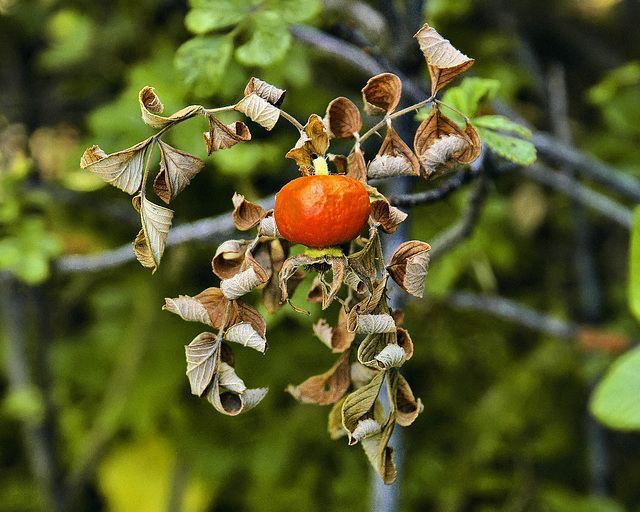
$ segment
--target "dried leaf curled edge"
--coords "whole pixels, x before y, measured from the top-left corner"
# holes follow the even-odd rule
[[[393,113],[396,109],[400,100],[402,89],[402,84],[399,77],[391,73],[384,73],[370,78],[365,86],[362,90],[365,112],[371,116],[389,114]]]
[[[386,267],[389,273],[396,283],[413,296],[420,298],[423,296],[425,279],[428,269],[430,245],[420,241],[408,241],[401,244],[396,250],[389,260]]]
[[[161,170],[156,177],[153,185],[156,193],[165,203],[170,203],[190,182],[193,177],[204,167],[205,163],[200,159],[188,153],[174,148],[160,140],[158,142],[161,153]]]

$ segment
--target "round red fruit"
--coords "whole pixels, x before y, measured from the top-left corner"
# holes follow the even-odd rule
[[[298,243],[313,248],[326,248],[340,245],[356,238],[365,226],[370,215],[371,207],[367,191],[360,181],[345,176],[335,175],[312,175],[295,179],[285,185],[277,194],[274,215],[277,227],[282,237],[293,243]]]

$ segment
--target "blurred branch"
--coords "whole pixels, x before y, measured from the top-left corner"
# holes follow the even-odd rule
[[[447,302],[456,308],[485,312],[531,329],[562,338],[572,339],[580,332],[577,324],[552,317],[524,305],[503,297],[467,292],[454,292],[447,297]]]
[[[41,389],[37,387],[32,377],[32,371],[29,364],[25,336],[26,287],[17,281],[10,273],[0,273],[0,316],[2,322],[5,345],[4,359],[9,392],[22,401],[29,399],[32,403],[25,404],[28,410],[22,411],[21,424],[24,440],[24,445],[34,478],[38,486],[47,509],[54,511],[66,510],[63,503],[64,495],[58,485],[60,470],[57,463],[52,437],[47,420],[48,407]]]
[[[222,242],[228,234],[234,232],[235,228],[232,217],[232,212],[177,226],[170,230],[167,241],[167,247],[192,242],[206,243],[216,245]],[[70,255],[59,258],[55,263],[56,270],[61,273],[94,272],[121,265],[136,260],[132,244],[126,244],[116,249],[93,255]],[[272,209],[275,203],[275,194],[257,202],[266,209]]]
[[[562,192],[570,198],[582,204],[598,211],[605,216],[617,223],[627,228],[631,228],[633,216],[631,210],[623,206],[606,196],[592,190],[568,175],[561,172],[555,171],[544,165],[536,163],[524,168],[519,168],[520,172],[533,179]]]

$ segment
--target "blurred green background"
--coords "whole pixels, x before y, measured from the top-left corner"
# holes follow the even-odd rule
[[[501,81],[500,100],[535,129],[554,133],[554,101],[567,95],[569,133],[578,149],[640,179],[640,3],[633,0],[500,1],[496,0],[376,1],[180,0],[0,0],[0,271],[2,358],[0,387],[0,511],[307,511],[370,510],[372,485],[367,459],[359,448],[328,438],[325,408],[299,404],[283,390],[329,368],[335,359],[310,331],[319,311],[308,318],[287,308],[268,318],[266,356],[236,347],[236,368],[249,387],[271,387],[260,406],[234,419],[220,415],[206,401],[190,395],[183,347],[204,329],[160,310],[166,297],[196,294],[217,282],[209,264],[220,238],[169,246],[155,275],[135,262],[80,272],[63,271],[57,264],[72,255],[94,255],[131,243],[140,226],[129,197],[78,168],[83,150],[96,143],[109,154],[132,146],[154,133],[141,122],[137,94],[146,85],[153,86],[170,113],[192,103],[214,107],[238,102],[248,78],[256,76],[288,91],[283,108],[303,122],[313,113],[323,114],[331,98],[345,95],[361,106],[360,91],[370,76],[357,67],[289,35],[290,24],[307,23],[331,37],[359,46],[381,63],[388,62],[427,93],[428,75],[413,35],[425,21],[476,61],[469,74]],[[571,325],[591,325],[597,339],[634,339],[639,329],[626,306],[627,229],[592,209],[580,209],[566,196],[520,173],[495,170],[474,234],[431,264],[424,300],[407,301],[405,323],[416,349],[402,371],[426,409],[411,427],[403,429],[399,511],[640,511],[640,437],[604,430],[586,412],[590,391],[614,355],[604,342],[589,350],[573,336],[558,337],[490,313],[454,305],[454,293],[500,296]],[[205,160],[207,166],[172,204],[175,226],[229,212],[234,190],[254,201],[274,193],[298,171],[284,155],[295,143],[298,132],[282,122],[270,133],[251,123],[253,141],[207,158],[202,136],[206,119],[194,119],[175,128],[166,141]],[[412,208],[409,217],[411,237],[430,242],[461,218],[470,192],[467,186],[436,204]],[[219,27],[210,11],[227,8],[231,21]],[[409,185],[418,193],[440,185],[417,179]],[[612,196],[628,209],[633,201],[620,193]]]

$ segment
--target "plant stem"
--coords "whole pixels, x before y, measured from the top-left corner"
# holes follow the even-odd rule
[[[301,134],[304,132],[304,126],[296,119],[285,111],[281,109],[280,110],[280,115],[288,121],[295,127],[299,130]]]

